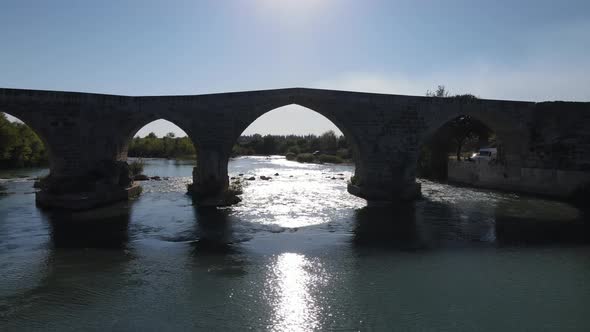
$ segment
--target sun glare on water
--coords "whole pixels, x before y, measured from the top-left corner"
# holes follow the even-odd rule
[[[328,277],[321,264],[308,258],[304,255],[296,253],[284,253],[279,255],[274,263],[269,269],[267,277],[268,282],[267,287],[273,308],[273,318],[269,329],[275,331],[312,331],[318,329],[321,309],[314,293],[314,289],[325,285]]]

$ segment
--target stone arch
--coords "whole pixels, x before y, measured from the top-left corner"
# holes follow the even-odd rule
[[[153,116],[146,117],[129,124],[121,131],[121,135],[117,141],[117,160],[122,161],[127,161],[128,153],[128,149],[131,142],[134,137],[141,129],[150,124],[156,121],[160,120],[164,120],[169,122],[173,124],[185,132],[187,136],[191,141],[196,150],[198,149],[198,145],[195,139],[197,137],[191,133],[188,129],[178,125],[182,121],[174,120],[174,116],[165,116],[151,115]],[[197,160],[198,158],[198,152],[197,154]]]
[[[264,105],[257,107],[253,110],[245,112],[239,114],[230,139],[224,148],[228,156],[234,144],[245,130],[253,123],[265,114],[286,106],[295,105],[303,107],[322,116],[336,126],[343,134],[348,144],[352,149],[353,161],[355,164],[355,173],[358,174],[363,167],[362,150],[361,141],[355,131],[343,121],[339,118],[336,112],[329,111],[329,108],[314,104],[310,102],[306,102],[289,99],[284,101],[268,105]]]
[[[526,132],[521,126],[523,122],[513,117],[519,114],[510,114],[511,108],[503,108],[501,104],[490,107],[483,107],[480,100],[454,100],[450,98],[445,98],[442,104],[435,101],[424,117],[425,127],[419,136],[419,140],[413,160],[412,166],[414,171],[417,170],[421,151],[424,146],[446,125],[450,122],[462,116],[468,116],[482,124],[495,134],[500,151],[501,157],[499,165],[503,166],[506,176],[516,177],[520,177],[520,168],[523,164],[523,156],[527,138],[521,136]]]
[[[519,114],[510,114],[513,109],[507,108],[502,108],[502,104],[495,107],[483,107],[478,100],[467,102],[463,102],[450,100],[443,107],[429,110],[429,114],[425,118],[425,128],[419,137],[419,144],[417,147],[417,151],[444,126],[451,121],[462,116],[469,116],[485,125],[495,133],[497,138],[503,145],[504,152],[507,160],[511,166],[518,167],[522,165],[523,161],[523,157],[526,147],[526,138],[522,137],[522,133],[526,132],[522,126],[523,121],[513,118]]]
[[[431,137],[449,122],[462,116],[469,116],[485,125],[493,131],[497,133],[500,133],[520,130],[509,122],[509,120],[500,115],[493,115],[474,112],[463,112],[459,110],[452,112],[444,112],[444,114],[433,119],[428,123],[426,128],[421,135],[421,142]]]
[[[486,124],[473,117],[460,115],[459,117],[453,118],[439,127],[423,140],[417,149],[416,168],[416,176],[422,177],[435,180],[447,180],[449,172],[448,168],[450,160],[454,162],[460,159],[464,159],[465,153],[481,148],[488,147],[493,147],[498,148],[497,161],[503,161],[502,140],[497,138],[497,133]],[[465,136],[461,137],[461,129],[454,127],[455,121],[466,123],[477,137],[477,141],[473,141],[473,136]],[[461,149],[458,149],[457,138],[462,138]],[[494,142],[494,146],[490,146],[490,138],[495,138]],[[463,134],[468,134],[468,132],[463,132]],[[458,155],[460,151],[462,156]],[[459,129],[456,133],[455,129]]]

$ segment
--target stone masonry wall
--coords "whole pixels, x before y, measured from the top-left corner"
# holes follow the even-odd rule
[[[246,127],[266,112],[285,105],[298,104],[311,109],[325,116],[340,128],[354,148],[356,168],[356,194],[369,199],[393,200],[412,192],[415,187],[415,169],[421,145],[446,122],[460,115],[469,115],[483,122],[496,132],[506,154],[503,172],[511,182],[525,181],[525,170],[571,171],[587,174],[590,170],[590,103],[540,103],[454,98],[436,98],[294,88],[287,89],[188,96],[158,96],[134,97],[79,93],[8,89],[0,89],[0,110],[20,118],[37,132],[50,150],[52,174],[63,177],[75,177],[90,173],[99,163],[125,161],[129,141],[140,128],[151,121],[162,118],[171,121],[183,129],[195,143],[198,152],[207,156],[208,162],[200,163],[200,168],[195,173],[195,180],[213,179],[222,184],[227,182],[227,160],[233,144]]]

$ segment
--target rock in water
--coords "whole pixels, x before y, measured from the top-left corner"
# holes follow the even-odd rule
[[[149,177],[143,174],[138,174],[140,175],[135,175],[133,178],[134,181],[145,181],[149,180]]]

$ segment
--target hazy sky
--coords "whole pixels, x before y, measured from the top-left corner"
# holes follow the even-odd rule
[[[130,95],[192,94],[291,87],[308,87],[420,95],[442,83],[454,93],[472,93],[483,98],[527,100],[590,100],[590,1],[444,0],[309,0],[113,1],[54,1],[1,0],[0,9],[0,87],[77,91]],[[246,133],[319,133],[330,128],[329,122],[299,108],[287,107],[264,116],[248,129]],[[175,129],[164,121],[143,129],[156,131],[161,134]]]

